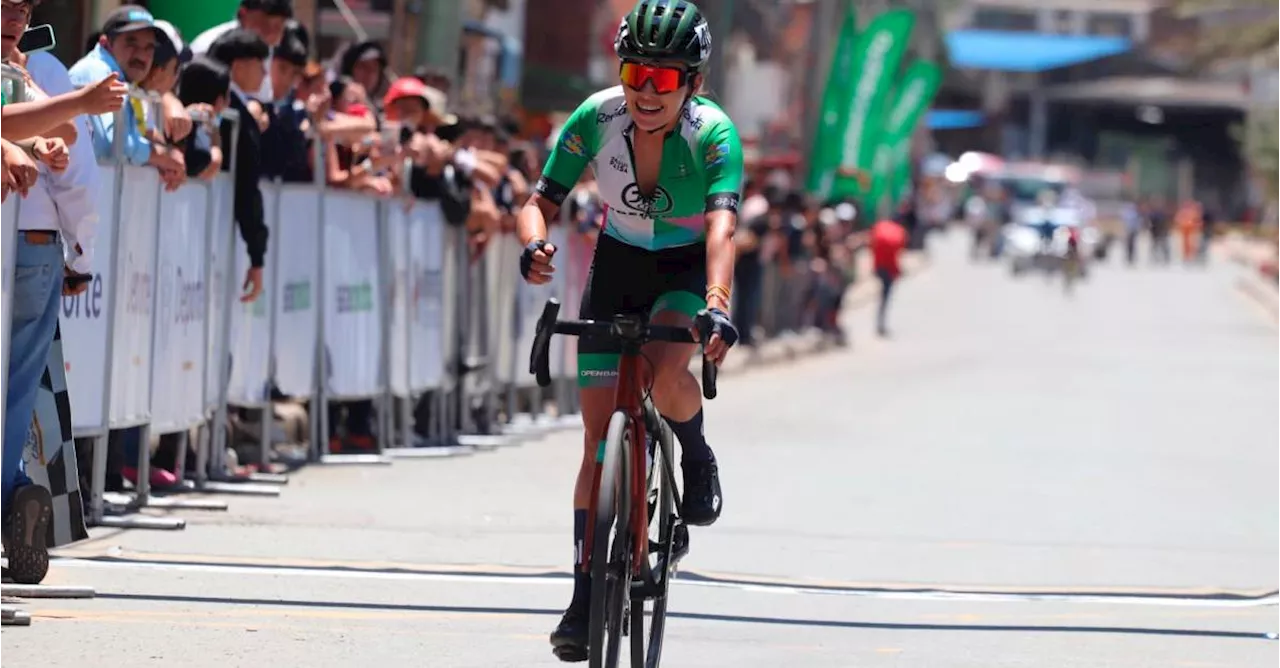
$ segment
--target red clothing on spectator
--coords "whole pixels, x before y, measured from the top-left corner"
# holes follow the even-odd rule
[[[887,271],[891,276],[896,277],[900,274],[899,256],[906,245],[906,231],[904,227],[891,220],[883,220],[875,224],[870,231],[870,246],[874,261],[874,266],[877,271]]]

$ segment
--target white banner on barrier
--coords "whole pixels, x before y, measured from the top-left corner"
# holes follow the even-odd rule
[[[107,417],[104,411],[104,393],[106,389],[108,328],[107,296],[114,287],[114,268],[110,266],[110,252],[118,224],[113,211],[116,184],[116,168],[112,166],[99,166],[95,208],[99,215],[95,244],[94,279],[86,291],[76,296],[63,298],[60,316],[64,358],[72,415],[73,430],[82,432],[107,428]]]
[[[410,386],[416,392],[438,387],[443,383],[445,339],[444,316],[444,263],[446,244],[443,215],[438,205],[418,202],[412,211],[409,232],[410,263],[414,281],[409,340],[411,352]]]
[[[533,337],[545,303],[544,299],[532,305],[526,313],[525,334],[527,345],[521,348],[527,357],[533,344]],[[553,377],[561,378],[566,377],[565,348],[562,341],[561,345],[552,346],[549,357],[550,367]],[[548,286],[550,294],[564,303],[569,276],[568,266],[555,273],[552,283]],[[565,225],[552,225],[548,234],[549,240],[556,248],[567,248],[570,243],[570,235]],[[559,337],[563,339],[571,337]]]
[[[230,312],[231,322],[231,375],[227,390],[228,404],[247,406],[260,405],[268,400],[271,324],[270,301],[266,293],[274,284],[273,266],[267,261],[262,273],[264,293],[251,303],[241,303],[238,299],[232,304]],[[238,284],[248,272],[250,265],[246,244],[238,232],[235,236],[235,270],[232,277]],[[279,192],[275,187],[263,183],[262,190],[265,221],[270,233],[274,233],[274,213]]]
[[[563,319],[579,319],[581,302],[590,270],[594,249],[591,241],[586,235],[575,232],[570,234],[563,263],[566,273],[566,282],[561,299],[562,305],[559,317]],[[563,369],[566,378],[577,378],[577,355],[578,337],[560,337],[565,361]]]
[[[157,277],[156,322],[152,384],[152,425],[157,434],[193,427],[203,419],[203,393],[190,391],[203,383],[206,360],[205,251],[209,188],[205,183],[189,181],[176,192],[162,194],[160,205],[159,253]]]
[[[208,353],[206,363],[208,369],[204,395],[205,411],[210,412],[217,408],[222,392],[223,375],[229,366],[226,340],[223,335],[228,311],[227,289],[229,280],[236,280],[228,276],[228,257],[233,246],[234,222],[233,206],[234,188],[230,175],[221,173],[213,180],[210,196],[214,197],[211,238],[212,242],[208,259],[210,264],[208,326],[211,335],[206,345]]]
[[[489,356],[493,365],[495,380],[503,384],[510,384],[522,375],[519,365],[515,339],[518,332],[517,310],[517,296],[523,281],[519,274],[519,257],[522,250],[515,235],[503,234],[494,239],[487,250],[487,303],[489,307]],[[523,373],[527,374],[527,363]]]
[[[330,366],[328,381],[332,397],[374,396],[380,392],[381,353],[383,348],[379,278],[380,245],[377,222],[377,202],[371,198],[347,193],[326,193],[324,197],[325,249],[325,347]]]
[[[127,166],[121,184],[121,201],[115,289],[116,309],[110,396],[110,422],[112,426],[143,422],[150,419],[152,334],[152,315],[155,299],[155,249],[160,186],[159,174],[154,168]]]
[[[460,298],[461,292],[461,270],[459,266],[459,245],[465,246],[465,230],[457,226],[449,225],[443,228],[442,237],[443,242],[442,265],[444,269],[441,282],[443,287],[443,304],[442,331],[446,333],[442,349],[443,364],[452,365],[459,353],[458,327],[464,314]],[[448,389],[453,389],[455,382],[454,374],[446,373],[441,378],[441,383],[448,383]]]
[[[392,282],[390,289],[390,351],[390,372],[389,381],[392,394],[402,397],[410,395],[409,378],[411,365],[408,334],[410,302],[412,296],[410,288],[410,251],[409,230],[412,220],[403,203],[397,201],[386,204],[387,213],[386,232],[389,236],[387,247],[390,253],[388,275]]]
[[[316,289],[319,271],[319,250],[318,233],[320,200],[317,190],[310,186],[284,185],[280,191],[280,218],[273,229],[271,244],[280,244],[277,264],[274,269],[276,280],[266,288],[276,290],[275,357],[275,382],[283,394],[294,397],[309,396],[312,390],[319,311],[316,305]]]
[[[517,357],[517,363],[521,356],[527,360],[533,345],[533,340],[537,322],[548,298],[562,296],[567,271],[560,269],[553,273],[551,282],[541,286],[532,286],[521,280],[517,280],[519,287],[517,295],[516,322],[518,335],[515,340],[515,348],[513,352]],[[550,347],[549,360],[549,367],[556,376],[564,374],[564,355],[565,349],[563,345],[554,345]],[[558,249],[567,247],[569,238],[563,225],[552,225],[548,231],[548,241]],[[528,362],[521,367],[518,363],[515,375],[515,384],[520,387],[536,387],[536,378],[528,372]]]

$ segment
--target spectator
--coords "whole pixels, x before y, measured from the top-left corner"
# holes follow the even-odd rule
[[[208,29],[195,38],[190,45],[194,54],[204,54],[210,52],[215,42],[228,33],[238,28],[248,30],[262,39],[268,47],[268,57],[263,60],[270,62],[270,49],[280,44],[284,35],[287,23],[293,16],[292,0],[241,0],[235,19]],[[270,75],[264,77],[260,85],[243,93],[263,103],[273,101]]]
[[[746,196],[742,210],[752,212],[751,217],[744,217],[735,234],[735,242],[737,249],[734,278],[734,299],[733,312],[740,331],[740,344],[755,350],[757,343],[755,330],[758,323],[758,316],[763,297],[762,289],[764,269],[761,254],[762,245],[769,228],[770,206],[755,182],[749,182],[744,189]]]
[[[456,130],[456,117],[449,113],[447,107],[447,96],[438,89],[422,84],[421,79],[405,77],[398,80],[392,85],[384,102],[390,119],[399,121],[413,129],[407,136],[402,133],[402,142],[413,161],[409,187],[414,196],[439,203],[446,221],[451,225],[463,225],[470,215],[471,195],[471,175],[477,166],[473,156],[461,151],[445,138],[451,129]]]
[[[175,27],[166,21],[156,21],[157,39],[150,73],[139,82],[139,87],[146,91],[161,96],[158,106],[144,105],[143,109],[148,128],[149,138],[153,143],[163,143],[182,155],[185,166],[186,155],[183,151],[184,141],[192,131],[193,125],[190,114],[173,91],[178,79],[178,74],[185,53],[189,56]],[[187,166],[179,171],[164,169],[160,170],[167,189],[171,191],[180,187],[188,175],[191,167]]]
[[[0,201],[6,200],[10,192],[16,192],[21,196],[25,198],[38,179],[38,165],[22,148],[4,139],[0,139],[0,146],[3,152],[3,188],[0,195]]]
[[[881,295],[877,315],[877,334],[883,338],[889,337],[887,325],[887,308],[893,285],[901,273],[899,258],[907,243],[908,232],[904,226],[894,220],[883,220],[876,223],[870,231],[870,246],[873,257],[874,270],[882,285]]]
[[[295,97],[305,103],[310,100],[313,96],[322,95],[327,92],[327,84],[324,68],[318,63],[314,61],[308,61],[304,67],[295,90]]]
[[[295,36],[287,35],[275,52],[271,62],[274,103],[268,106],[269,125],[262,138],[263,144],[262,165],[263,175],[269,179],[278,179],[288,182],[311,182],[312,174],[306,129],[308,125],[305,99],[298,99],[296,89],[307,63],[305,47]]]
[[[230,147],[235,142],[235,167],[234,214],[249,255],[250,267],[246,276],[241,301],[247,303],[256,300],[263,290],[262,273],[268,241],[268,230],[265,224],[262,195],[260,190],[262,130],[250,112],[245,91],[259,89],[263,84],[268,48],[262,38],[249,30],[237,28],[226,32],[216,40],[209,51],[210,56],[228,69],[231,82],[230,108],[239,112],[238,135],[232,136],[232,123],[222,123],[221,146]],[[230,161],[224,161],[223,171],[231,170]]]
[[[72,84],[83,86],[102,81],[114,73],[126,82],[138,83],[150,74],[156,42],[159,38],[159,32],[150,13],[135,5],[125,5],[108,14],[97,46],[70,69]],[[146,121],[142,103],[134,97],[123,109],[124,135],[124,157],[131,165],[153,165],[165,173],[186,172],[181,153],[150,140],[139,127],[140,121]],[[95,153],[100,160],[111,159],[113,152],[115,115],[109,112],[89,117]]]
[[[9,562],[9,576],[19,584],[38,584],[49,569],[46,538],[53,511],[50,490],[32,483],[23,470],[22,457],[30,432],[41,378],[45,371],[58,320],[61,294],[76,295],[89,287],[86,281],[70,279],[86,275],[91,268],[91,249],[97,218],[94,206],[93,159],[81,146],[73,169],[72,156],[62,139],[34,138],[31,151],[42,163],[38,180],[34,175],[35,162],[14,144],[4,142],[5,189],[16,189],[28,198],[19,214],[15,253],[16,270],[12,288],[12,308],[8,343],[10,347],[2,452],[0,504],[6,511],[3,521],[3,547]],[[7,63],[15,59],[18,39],[27,26],[34,3],[5,1],[3,5],[3,60]],[[41,58],[36,69],[54,90],[72,91],[65,68],[51,69]],[[36,81],[29,77],[23,102],[37,103],[46,97]],[[6,111],[13,96],[6,85],[3,95]]]
[[[116,76],[109,74],[77,91],[42,99],[15,100],[7,82],[4,91],[4,120],[0,135],[12,142],[37,136],[60,137],[70,144],[76,141],[73,119],[80,115],[102,113],[118,110],[122,106],[127,87]],[[25,30],[36,0],[19,1],[5,0],[3,7],[3,34],[0,38],[0,51],[5,63],[21,65],[17,46],[20,36]]]
[[[223,64],[201,55],[185,65],[179,76],[178,95],[181,103],[188,107],[207,107],[206,113],[212,118],[228,107],[230,94],[230,73]],[[224,157],[218,137],[202,124],[187,139],[184,148],[189,176],[210,179],[221,169]]]
[[[385,73],[388,63],[386,52],[377,41],[369,40],[352,45],[344,51],[339,64],[338,75],[349,77],[361,86],[368,99],[378,101],[374,104],[379,104],[388,84]]]
[[[440,69],[427,65],[421,65],[414,71],[414,77],[430,87],[438,91],[446,96],[450,95],[452,86],[452,79],[447,73]]]

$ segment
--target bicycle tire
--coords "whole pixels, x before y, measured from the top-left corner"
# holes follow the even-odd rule
[[[631,582],[629,467],[632,432],[628,416],[622,410],[612,414],[600,459],[600,483],[596,498],[591,565],[591,617],[589,626],[588,647],[589,664],[591,668],[617,668]]]
[[[670,431],[659,429],[655,434],[657,447],[648,481],[649,490],[657,489],[657,501],[650,515],[658,521],[658,550],[651,565],[650,577],[656,580],[656,592],[651,599],[648,638],[645,643],[644,623],[646,598],[636,598],[632,600],[631,621],[632,667],[658,668],[663,645],[669,584],[674,572],[671,565],[674,552],[674,535],[676,519],[674,508],[675,491],[672,486],[675,480],[673,466],[673,448]]]

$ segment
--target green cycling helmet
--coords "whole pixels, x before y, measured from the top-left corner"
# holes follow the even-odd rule
[[[620,59],[647,61],[678,61],[695,71],[701,71],[711,55],[712,43],[709,26],[705,17],[697,5],[686,0],[641,0],[621,21],[615,41],[615,50]]]

